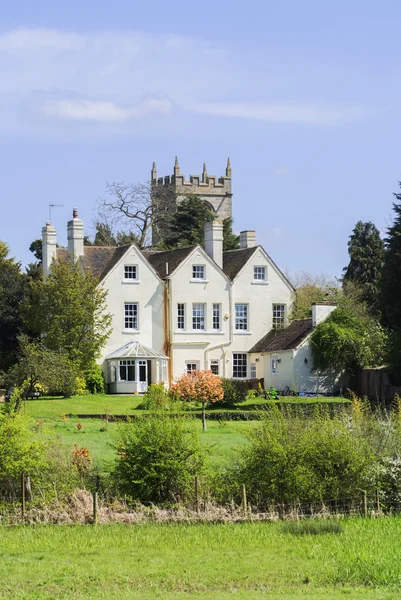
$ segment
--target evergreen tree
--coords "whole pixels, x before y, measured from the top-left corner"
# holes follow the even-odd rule
[[[401,194],[394,194],[398,202],[393,204],[394,215],[392,225],[388,229],[385,241],[385,246],[386,250],[382,274],[381,299],[384,321],[392,329],[401,331]]]
[[[21,265],[12,258],[8,258],[8,247],[4,242],[0,242],[0,370],[7,370],[17,359],[18,345],[17,336],[24,332],[23,308],[26,300],[28,290],[27,279],[21,271]]]
[[[234,250],[240,248],[240,237],[232,232],[233,219],[230,217],[223,219],[223,251]]]
[[[347,267],[343,269],[344,274],[342,279],[344,283],[351,282],[360,288],[362,296],[362,300],[374,309],[379,309],[379,302],[381,278],[384,256],[384,244],[379,232],[373,223],[358,221],[348,241],[348,250],[350,261]]]
[[[170,233],[165,241],[167,246],[171,248],[198,245],[204,246],[204,227],[205,223],[215,220],[215,214],[207,205],[203,200],[196,196],[189,196],[177,206],[177,209],[171,220]]]

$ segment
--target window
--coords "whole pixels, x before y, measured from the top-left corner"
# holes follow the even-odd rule
[[[121,360],[119,369],[120,371],[120,380],[123,381],[136,381],[135,364],[135,360]]]
[[[193,329],[198,330],[205,330],[205,303],[193,303],[193,310],[192,325]]]
[[[182,330],[186,329],[185,328],[185,305],[182,303],[178,303],[177,306],[177,329]]]
[[[283,304],[273,304],[273,312],[272,327],[275,329],[283,329],[285,325],[285,305]]]
[[[280,361],[279,356],[278,354],[272,354],[271,357],[271,374],[278,374],[279,372],[279,365]]]
[[[138,303],[125,303],[124,308],[125,316],[124,325],[125,329],[138,330]]]
[[[266,273],[266,266],[254,266],[254,280],[257,281],[265,281],[267,280]]]
[[[210,367],[210,369],[214,375],[219,375],[219,360],[211,360]]]
[[[124,265],[124,279],[129,280],[136,280],[138,279],[137,275],[138,273],[137,265]]]
[[[203,265],[193,265],[192,268],[192,278],[195,279],[200,279],[204,280],[205,278],[205,266]]]
[[[235,304],[235,330],[239,330],[248,331],[248,304]]]
[[[197,371],[198,369],[198,362],[186,362],[186,372],[187,374],[191,374]]]
[[[219,331],[220,329],[220,323],[221,305],[218,303],[214,303],[213,306],[213,321],[212,325],[213,329]]]
[[[233,378],[240,378],[247,379],[247,353],[233,353]]]
[[[257,378],[256,367],[256,363],[251,363],[250,366],[250,379],[255,379]]]

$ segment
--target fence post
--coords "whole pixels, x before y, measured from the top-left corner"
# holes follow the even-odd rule
[[[98,493],[96,490],[93,494],[93,524],[96,525],[98,521]]]
[[[247,503],[246,488],[245,484],[242,484],[241,489],[242,487],[242,505],[244,516],[248,515],[247,514]]]
[[[377,508],[377,512],[379,513],[381,512],[380,497],[380,489],[378,488],[377,487],[376,492]]]
[[[200,512],[200,505],[199,486],[199,480],[198,476],[195,476],[194,482],[195,484],[195,495],[196,511],[198,515]]]
[[[363,490],[363,506],[364,516],[367,517],[368,515],[367,497],[367,493],[366,490]]]
[[[21,509],[22,517],[24,520],[25,514],[25,475],[23,471],[21,474]]]

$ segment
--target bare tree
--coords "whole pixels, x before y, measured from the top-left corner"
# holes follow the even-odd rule
[[[106,191],[107,197],[99,200],[98,205],[99,220],[124,228],[118,232],[123,236],[137,240],[138,248],[143,249],[151,245],[155,240],[164,238],[163,234],[175,209],[176,194],[172,186],[153,186],[149,183],[127,184],[123,182],[115,182],[106,184]]]

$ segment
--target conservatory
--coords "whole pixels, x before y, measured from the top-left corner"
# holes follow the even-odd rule
[[[156,350],[146,347],[138,341],[133,341],[123,346],[106,357],[107,365],[107,373],[106,377],[108,392],[114,394],[145,393],[150,383],[159,383],[168,384],[168,372],[167,365],[168,357]]]

